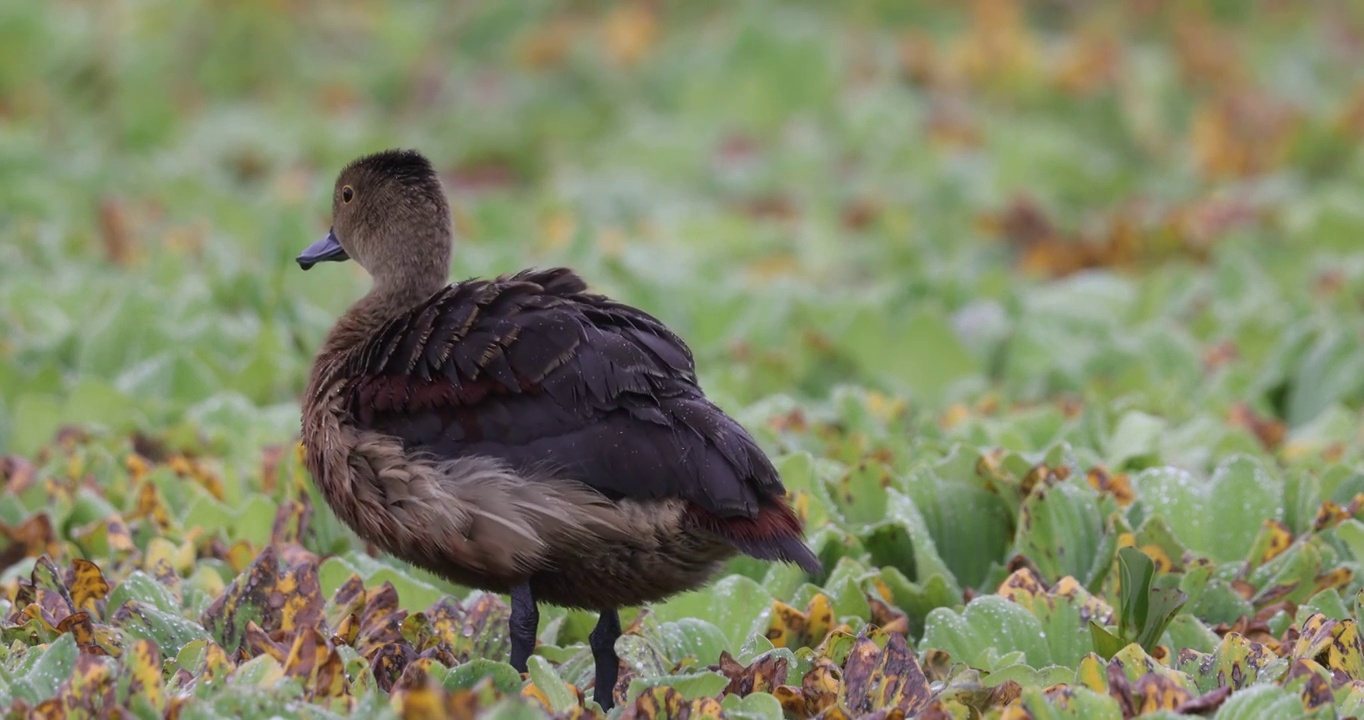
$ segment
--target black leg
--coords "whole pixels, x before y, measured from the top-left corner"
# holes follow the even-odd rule
[[[610,710],[614,704],[613,693],[618,678],[619,660],[614,647],[616,641],[622,634],[617,610],[611,609],[600,613],[599,621],[589,636],[589,644],[593,653],[595,668],[595,677],[594,700],[605,710]]]
[[[510,662],[513,668],[522,673],[527,672],[527,662],[535,647],[539,616],[537,605],[528,584],[522,584],[512,589],[510,594],[511,602],[510,632],[511,646],[511,657]]]

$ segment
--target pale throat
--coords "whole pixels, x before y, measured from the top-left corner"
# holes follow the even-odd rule
[[[377,272],[372,276],[373,282],[370,290],[364,297],[373,303],[395,312],[401,312],[428,298],[448,284],[448,254],[447,260],[439,264],[429,263],[409,267],[400,272]]]
[[[447,233],[444,238],[433,238],[428,245],[437,249],[385,263],[379,263],[371,272],[372,284],[370,289],[345,315],[364,324],[378,325],[416,306],[449,284],[450,239]]]

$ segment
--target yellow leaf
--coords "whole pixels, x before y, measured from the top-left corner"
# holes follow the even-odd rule
[[[867,637],[859,637],[848,657],[843,670],[843,695],[846,707],[859,716],[882,710],[898,710],[908,715],[915,715],[927,705],[932,695],[928,681],[913,652],[909,648],[903,635],[891,635],[884,649]]]
[[[129,474],[132,484],[140,483],[146,476],[150,468],[148,461],[140,455],[134,453],[127,456],[125,460],[125,467]]]
[[[575,34],[576,26],[571,21],[561,18],[556,18],[535,28],[523,37],[516,48],[516,57],[523,65],[533,68],[548,68],[558,66],[567,58]]]
[[[1315,581],[1315,592],[1321,592],[1330,589],[1342,589],[1348,585],[1353,579],[1353,572],[1351,568],[1347,567],[1337,567],[1317,577]]]
[[[200,680],[205,683],[210,683],[215,680],[224,678],[235,669],[235,665],[221,646],[214,642],[209,641],[205,644],[203,660],[203,668],[199,675]]]
[[[71,594],[75,609],[89,611],[93,616],[98,616],[97,603],[107,595],[110,589],[108,582],[104,578],[98,566],[87,560],[78,558],[73,560],[74,578],[71,587]]]
[[[253,544],[248,541],[243,539],[234,543],[228,548],[227,557],[227,561],[234,571],[239,573],[243,571],[252,564],[259,554]]]
[[[803,612],[780,601],[774,601],[766,637],[777,647],[797,648],[802,647],[815,647],[825,640],[835,628],[832,601],[826,593],[816,593]]]
[[[92,621],[88,612],[80,611],[71,614],[61,620],[56,627],[58,631],[72,634],[78,646],[87,653],[99,655],[104,654],[103,648],[97,645]]]
[[[323,602],[316,567],[312,562],[292,566],[280,576],[272,593],[271,603],[280,605],[280,629],[287,631],[317,627],[322,617]]]
[[[602,230],[597,239],[596,246],[599,253],[606,258],[619,258],[624,252],[627,242],[626,234],[618,228],[611,227]]]
[[[73,479],[79,479],[85,471],[85,457],[78,453],[72,455],[68,458],[67,469],[68,476]]]
[[[1031,608],[1035,599],[1046,594],[1046,589],[1041,580],[1030,568],[1023,567],[1015,571],[1006,578],[999,587],[998,594],[1010,600]]]
[[[156,645],[147,639],[137,639],[125,649],[121,659],[120,672],[128,678],[128,687],[130,695],[138,695],[146,698],[153,708],[160,710],[165,702],[165,692],[160,654]]]
[[[521,691],[521,696],[535,701],[541,705],[545,711],[552,712],[553,708],[553,704],[543,690],[533,683],[528,683]]]
[[[287,659],[289,651],[278,643],[254,621],[248,621],[244,629],[243,645],[246,650],[245,655],[250,656],[268,655],[281,664]]]
[[[740,664],[726,651],[722,651],[719,660],[719,670],[730,680],[724,693],[746,696],[756,692],[771,692],[786,679],[788,671],[788,661],[774,653],[766,654],[746,667]]]
[[[271,542],[277,545],[283,545],[301,542],[303,536],[306,532],[308,523],[311,513],[311,507],[307,504],[294,499],[290,499],[281,504],[272,527]]]
[[[841,687],[841,670],[826,657],[816,658],[813,668],[802,678],[802,692],[804,696],[806,708],[813,715],[834,707]]]
[[[1120,506],[1125,507],[1131,505],[1135,499],[1135,494],[1128,475],[1124,473],[1109,475],[1103,468],[1092,468],[1087,472],[1086,479],[1090,486],[1102,493],[1110,495],[1115,499]]]
[[[1327,499],[1320,507],[1314,519],[1314,529],[1320,531],[1336,525],[1353,515],[1353,511],[1342,507],[1333,501]],[[1352,501],[1351,506],[1355,506]]]
[[[1140,714],[1152,713],[1164,710],[1172,711],[1192,699],[1190,691],[1178,685],[1167,677],[1154,673],[1148,673],[1139,678],[1132,688],[1133,700]]]
[[[42,630],[51,635],[59,634],[55,623],[42,608],[41,606],[35,603],[30,603],[23,608],[18,614],[20,618],[28,618],[16,624],[26,624],[31,621],[37,621]]]
[[[1079,683],[1090,690],[1104,694],[1108,694],[1107,666],[1099,656],[1093,653],[1089,653],[1082,658],[1077,669],[1076,678]]]
[[[866,406],[873,416],[883,421],[888,421],[898,418],[903,415],[908,406],[908,402],[903,398],[891,398],[878,392],[873,391],[866,394]]]
[[[1301,660],[1319,660],[1325,655],[1326,665],[1331,671],[1341,673],[1353,680],[1364,680],[1364,649],[1361,644],[1356,621],[1331,619],[1319,613],[1314,613],[1303,623],[1299,637],[1292,650],[1291,657]]]
[[[796,647],[797,639],[805,636],[806,619],[798,609],[779,601],[774,601],[766,636],[775,647],[784,648]]]
[[[555,210],[543,217],[541,223],[541,240],[539,247],[543,250],[557,250],[566,246],[573,237],[577,230],[577,221],[573,214],[565,210]]]
[[[139,487],[136,505],[132,518],[149,518],[161,529],[167,528],[170,524],[170,516],[159,490],[155,484],[148,480],[144,480]]]
[[[436,688],[428,685],[416,688],[399,691],[392,696],[392,705],[402,720],[442,720],[446,717],[443,693]]]
[[[1189,142],[1194,152],[1194,158],[1202,173],[1209,178],[1241,177],[1265,172],[1281,165],[1296,135],[1298,123],[1296,117],[1283,106],[1269,99],[1263,92],[1242,91],[1225,94],[1205,103],[1196,110],[1192,121]]]
[[[655,44],[658,33],[658,20],[656,11],[651,4],[638,1],[622,2],[613,9],[606,19],[604,30],[606,48],[611,57],[617,62],[623,65],[633,65],[652,49]]]
[[[315,628],[305,628],[295,634],[294,641],[282,663],[285,674],[300,679],[304,688],[313,688],[318,668],[326,661],[329,648]]]
[[[1088,94],[1110,88],[1113,81],[1118,75],[1122,57],[1122,44],[1114,34],[1105,28],[1091,26],[1082,31],[1068,47],[1053,80],[1064,91],[1076,94]]]
[[[984,86],[999,88],[1027,85],[1027,80],[1036,75],[1038,52],[1036,39],[1025,23],[1022,3],[1017,0],[973,0],[971,4],[971,28],[953,48],[951,67],[966,79]]]
[[[807,717],[805,699],[800,688],[787,685],[777,687],[773,694],[781,704],[785,714],[789,717]]]
[[[818,644],[833,631],[835,619],[832,606],[832,599],[826,594],[822,592],[815,594],[808,603],[806,611],[807,623],[807,636],[811,644]]]
[[[186,573],[193,567],[195,556],[193,545],[186,543],[179,546],[162,537],[154,537],[149,541],[143,561],[143,569],[158,579],[164,581],[173,578],[178,578],[181,573]]]
[[[1255,539],[1249,556],[1258,558],[1261,564],[1266,563],[1282,554],[1290,548],[1293,542],[1293,535],[1290,529],[1280,521],[1272,519],[1267,519],[1262,523],[1262,527]]]
[[[128,553],[134,551],[136,547],[126,524],[120,516],[112,515],[104,520],[103,524],[107,535],[107,542],[111,550],[121,553]]]
[[[1156,568],[1160,572],[1170,572],[1174,567],[1172,560],[1166,552],[1161,546],[1154,544],[1142,545],[1140,549],[1152,559]]]
[[[63,685],[61,694],[67,707],[77,711],[71,715],[80,716],[87,716],[85,711],[98,709],[101,705],[106,692],[112,690],[113,678],[110,662],[100,657],[82,654],[78,659],[72,674]]]
[[[353,646],[358,636],[360,629],[360,624],[358,618],[354,613],[343,617],[342,621],[337,626],[334,636],[339,643]]]

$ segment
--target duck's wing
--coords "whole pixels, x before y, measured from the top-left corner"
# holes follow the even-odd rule
[[[348,405],[356,425],[400,437],[406,447],[452,458],[473,455],[496,457],[521,470],[538,469],[583,482],[611,499],[682,499],[689,502],[699,517],[751,555],[818,565],[799,539],[800,524],[781,499],[784,490],[777,472],[749,433],[705,398],[697,384],[692,354],[683,341],[648,313],[588,292],[582,280],[567,269],[528,271],[490,281],[468,281],[453,285],[410,312],[387,323],[351,358]],[[800,549],[785,548],[793,531]],[[768,542],[771,535],[782,535],[781,543]]]

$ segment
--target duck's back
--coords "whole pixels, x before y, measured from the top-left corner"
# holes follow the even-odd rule
[[[610,502],[645,507],[656,502],[683,513],[686,521],[757,557],[794,561],[811,570],[819,565],[801,540],[800,524],[783,500],[784,489],[773,466],[745,429],[707,400],[697,384],[692,355],[684,342],[648,313],[589,292],[580,278],[566,269],[554,269],[454,284],[380,327],[345,352],[341,405],[356,430],[395,437],[410,456],[442,459],[491,458],[525,477],[575,481],[590,487]]]

